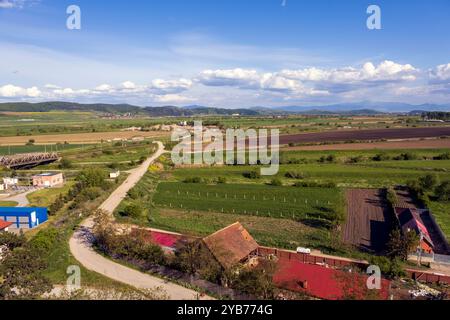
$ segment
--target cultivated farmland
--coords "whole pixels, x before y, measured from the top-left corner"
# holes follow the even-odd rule
[[[337,212],[343,205],[342,196],[339,189],[331,188],[278,187],[274,186],[243,184],[227,184],[211,185],[173,182],[165,182],[159,184],[153,200],[156,205],[167,208],[228,213],[266,217],[285,218],[301,221],[307,223],[327,224],[336,219]]]

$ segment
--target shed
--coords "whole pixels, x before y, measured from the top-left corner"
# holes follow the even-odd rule
[[[246,229],[238,222],[216,232],[211,235],[204,238],[203,241],[211,253],[224,269],[228,269],[240,262],[246,260],[249,256],[251,254],[257,250],[259,246]]]
[[[29,207],[0,207],[0,218],[6,222],[11,222],[17,229],[26,228],[32,229],[47,221],[48,217],[47,208]]]

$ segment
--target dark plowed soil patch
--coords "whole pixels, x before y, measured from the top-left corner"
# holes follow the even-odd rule
[[[352,244],[361,249],[377,253],[383,251],[388,240],[390,231],[392,226],[392,220],[386,200],[385,195],[385,191],[380,189],[351,189],[346,191],[347,205],[347,220],[344,226],[343,233],[343,241],[348,244]]]
[[[387,129],[355,130],[328,131],[326,132],[289,135],[281,136],[280,141],[281,144],[297,143],[305,143],[328,142],[338,141],[341,142],[356,140],[364,141],[367,140],[394,139],[430,138],[435,137],[450,136],[450,127],[426,127],[424,128],[409,128]]]

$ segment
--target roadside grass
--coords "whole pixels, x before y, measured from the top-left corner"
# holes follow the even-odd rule
[[[13,201],[0,201],[0,207],[15,207],[19,204],[17,202]]]
[[[69,150],[78,149],[83,146],[80,144],[49,144],[45,145],[31,145],[29,146],[25,145],[19,146],[21,145],[5,146],[6,145],[0,146],[0,155],[18,154],[23,153],[46,152],[54,151],[63,152]]]
[[[42,189],[34,192],[27,195],[27,198],[31,206],[40,207],[48,207],[61,195],[66,195],[74,184],[73,180],[68,182],[66,182],[64,186],[60,188],[52,188]]]

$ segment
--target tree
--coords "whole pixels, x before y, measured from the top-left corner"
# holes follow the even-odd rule
[[[410,253],[415,251],[419,243],[419,239],[417,234],[413,231],[406,232],[402,233],[400,229],[396,229],[391,232],[387,246],[387,253],[388,257],[393,258],[398,258],[406,261]]]
[[[0,299],[35,299],[40,298],[46,293],[50,292],[52,285],[48,278],[43,275],[43,272],[47,266],[39,253],[39,250],[35,250],[26,245],[25,246],[16,248],[8,253],[0,265]]]
[[[437,197],[440,201],[449,201],[450,199],[450,181],[444,181],[446,182],[442,182],[439,186],[436,187],[435,193]]]
[[[260,299],[273,299],[274,297],[275,287],[273,282],[273,278],[276,268],[275,262],[268,260],[261,260],[257,267],[244,267],[239,270],[239,272],[233,272],[234,276],[231,281],[231,286],[235,289],[243,293],[255,296]]]
[[[88,168],[83,170],[79,173],[77,177],[77,181],[80,183],[83,188],[90,187],[102,187],[104,190],[107,186],[106,182],[105,184],[106,173],[104,170],[97,168]]]

